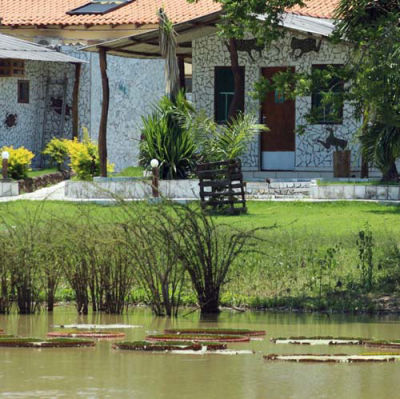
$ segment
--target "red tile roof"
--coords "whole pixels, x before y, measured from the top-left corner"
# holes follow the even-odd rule
[[[67,15],[68,11],[88,3],[91,0],[0,0],[0,13],[1,23],[6,26],[15,25],[25,26],[34,25],[83,25],[87,24],[98,25],[136,24],[141,25],[157,23],[156,11],[163,6],[168,16],[172,22],[177,23],[182,22],[206,15],[220,10],[220,5],[212,0],[200,0],[196,3],[190,4],[185,0],[136,0],[116,10],[103,15]],[[301,8],[297,7],[292,10],[297,14],[331,19],[333,11],[339,0],[308,0],[307,7]]]

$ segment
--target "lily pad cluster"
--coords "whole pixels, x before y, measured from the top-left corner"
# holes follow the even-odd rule
[[[304,362],[331,363],[351,363],[374,362],[392,362],[400,360],[400,352],[383,353],[385,352],[365,353],[355,355],[341,354],[271,354],[264,356],[264,360],[273,361]],[[356,337],[334,337],[328,336],[306,337],[302,336],[300,337],[286,337],[272,338],[271,342],[278,344],[311,345],[358,345],[366,347],[373,347],[383,349],[400,349],[400,340],[378,340]]]
[[[190,328],[186,329],[166,329],[163,334],[148,335],[144,341],[122,342],[114,344],[112,348],[139,351],[168,352],[181,352],[183,351],[207,353],[206,352],[230,353],[227,347],[226,343],[248,342],[252,336],[258,336],[265,335],[265,331],[255,331],[244,329]],[[246,352],[252,353],[250,350]]]
[[[170,342],[162,341],[153,342],[145,341],[136,341],[132,342],[125,342],[115,343],[113,346],[114,349],[141,351],[164,352],[167,351],[200,351],[204,350],[209,351],[223,350],[227,349],[227,345],[222,343],[211,342],[207,342],[197,343],[190,341],[168,341]]]
[[[370,347],[385,348],[396,348],[400,349],[400,340],[375,340],[366,338],[358,337],[339,337],[325,336],[307,337],[301,336],[299,337],[287,337],[271,338],[270,341],[276,344],[283,344],[306,345],[358,345]]]

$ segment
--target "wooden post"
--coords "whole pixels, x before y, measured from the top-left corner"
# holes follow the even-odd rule
[[[179,74],[180,90],[181,88],[184,92],[186,91],[185,78],[185,72],[184,57],[180,56],[178,56],[177,58],[178,60]]]
[[[3,180],[9,179],[8,178],[8,158],[3,158],[2,161],[2,176]]]
[[[101,177],[107,177],[107,127],[109,104],[110,91],[109,90],[109,82],[107,74],[107,52],[105,48],[100,48],[99,54],[100,58],[100,68],[102,80],[103,99],[102,106],[102,111],[98,139],[98,143],[100,163],[100,173]]]
[[[80,82],[81,64],[76,62],[75,67],[75,78],[73,91],[72,108],[72,138],[78,138],[79,124],[79,94]]]
[[[159,167],[153,167],[152,170],[152,194],[154,198],[158,198],[160,196],[159,189]]]

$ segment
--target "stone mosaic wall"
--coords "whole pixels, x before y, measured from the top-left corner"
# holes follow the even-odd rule
[[[318,53],[314,51],[305,54],[298,59],[296,54],[292,54],[290,43],[293,36],[300,39],[307,37],[300,33],[287,31],[286,35],[268,50],[264,50],[261,57],[253,50],[254,62],[247,53],[240,53],[240,65],[245,66],[245,111],[254,113],[258,117],[260,113],[259,102],[253,99],[250,94],[256,81],[260,78],[261,68],[277,66],[294,66],[297,71],[310,71],[313,64],[342,64],[349,55],[349,49],[343,45],[333,46],[324,39]],[[327,127],[333,127],[335,136],[349,140],[349,146],[353,153],[352,164],[353,168],[358,168],[360,161],[356,144],[353,138],[359,124],[351,117],[352,111],[348,103],[344,107],[343,123],[339,125],[308,125],[303,136],[296,135],[296,170],[332,170],[332,155],[333,149],[327,150],[316,140],[325,141],[328,134]],[[214,110],[214,66],[230,66],[229,53],[221,40],[214,35],[195,40],[193,44],[193,89],[195,106],[199,109],[203,109],[212,117]],[[243,165],[245,170],[260,170],[260,148],[259,137],[256,137],[250,146],[247,155],[243,157]],[[296,126],[306,125],[304,117],[311,107],[311,97],[301,97],[296,99]]]
[[[110,88],[110,101],[107,140],[108,155],[110,162],[115,163],[117,170],[138,164],[140,132],[142,124],[142,117],[152,111],[152,108],[164,94],[165,89],[164,80],[164,62],[160,60],[141,60],[124,58],[112,56],[108,56],[108,72]],[[93,138],[97,139],[101,113],[102,95],[101,78],[98,58],[97,54],[91,54],[91,134]]]

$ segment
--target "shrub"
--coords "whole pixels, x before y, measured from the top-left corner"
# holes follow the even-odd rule
[[[185,126],[185,120],[194,110],[186,99],[181,91],[174,102],[167,97],[163,97],[153,113],[143,119],[142,140],[140,144],[140,165],[146,168],[148,167],[152,159],[158,159],[160,163],[160,177],[163,179],[177,179],[185,178],[192,172],[194,165],[194,158],[196,146],[191,133]]]
[[[82,180],[90,180],[95,176],[100,176],[100,163],[98,147],[89,137],[88,130],[84,127],[84,134],[83,141],[79,142],[76,138],[73,140],[64,140],[66,145],[71,162],[70,166],[74,173]],[[113,172],[115,165],[107,163],[107,168],[108,172]]]
[[[203,162],[215,162],[235,159],[243,156],[252,140],[253,140],[257,132],[261,130],[268,130],[265,126],[256,123],[256,119],[253,115],[245,114],[240,114],[225,125],[218,125],[213,119],[208,117],[203,112],[196,115],[189,115],[186,121],[187,127],[196,142],[197,152]]]
[[[15,149],[11,146],[9,147],[5,146],[0,150],[9,152],[8,170],[9,176],[14,179],[19,179],[26,178],[27,174],[30,169],[31,162],[35,155],[30,151],[23,147]]]
[[[61,139],[54,137],[47,145],[45,149],[42,153],[46,155],[50,156],[52,163],[56,164],[59,171],[61,169],[61,165],[65,162],[68,157],[68,148],[66,139]]]
[[[181,262],[183,267],[188,273],[197,296],[198,303],[202,314],[219,313],[220,297],[221,289],[227,282],[228,273],[234,263],[240,261],[239,255],[256,251],[256,247],[259,243],[255,233],[262,228],[245,231],[234,230],[231,226],[216,223],[214,219],[202,212],[183,205],[173,205],[169,207],[158,207],[158,234],[162,236],[165,248],[171,248],[171,252],[177,255],[177,260]]]

